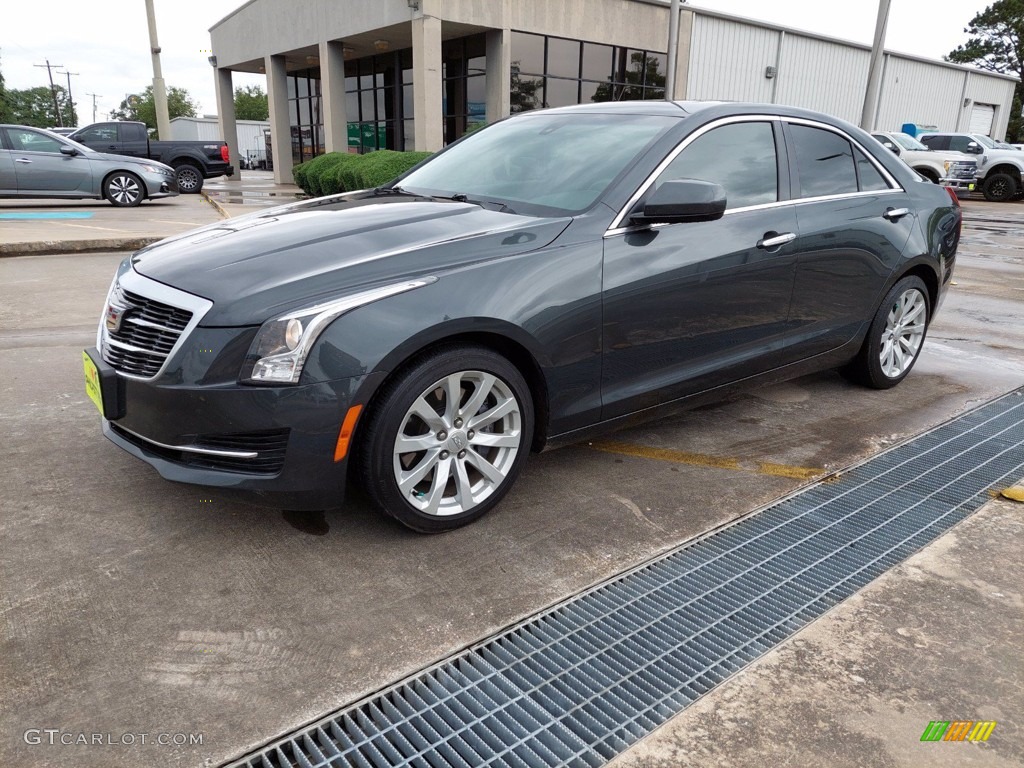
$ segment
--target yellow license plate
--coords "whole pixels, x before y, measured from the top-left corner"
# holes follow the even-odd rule
[[[968,191],[973,191],[975,188],[975,183],[974,185],[973,183],[968,185]]]
[[[83,358],[85,381],[85,390],[88,397],[95,404],[101,415],[104,415],[102,391],[99,372],[96,366],[87,353],[83,351]]]

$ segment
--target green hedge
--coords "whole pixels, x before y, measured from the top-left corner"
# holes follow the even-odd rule
[[[344,153],[331,153],[320,156],[294,167],[293,176],[297,185],[307,194],[315,197],[380,186],[397,177],[430,155],[430,152],[399,152],[387,150],[380,150],[363,155]]]

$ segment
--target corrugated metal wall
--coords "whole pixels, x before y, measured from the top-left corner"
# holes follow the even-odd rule
[[[860,120],[871,52],[859,46],[691,9],[693,20],[689,52],[686,96],[690,99],[753,101],[791,105],[824,112],[857,124]],[[1001,139],[1005,134],[1015,84],[1007,79],[887,53],[876,125],[878,129],[898,129],[907,122],[937,125],[941,130],[965,130],[972,102],[997,105],[993,135]],[[771,80],[764,75],[768,66],[778,66],[777,74]]]
[[[172,140],[189,141],[221,141],[219,124],[216,119],[194,118],[174,118],[170,123]],[[265,143],[262,129],[271,127],[269,122],[238,120],[236,124],[236,128],[239,151],[244,154],[247,150],[265,151]]]

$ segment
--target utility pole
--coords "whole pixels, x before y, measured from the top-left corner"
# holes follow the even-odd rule
[[[868,132],[874,129],[879,91],[881,86],[882,67],[884,51],[884,43],[890,6],[890,0],[879,0],[879,5],[867,84],[860,126]]]
[[[153,79],[154,97],[158,135],[158,140],[170,140],[170,132],[168,108],[166,90],[161,68],[160,57],[161,48],[158,43],[156,21],[153,0],[146,0],[146,7],[154,75]]]
[[[64,65],[51,65],[46,58],[45,64],[39,64],[33,65],[34,67],[47,68],[48,72],[52,98],[57,125],[63,128],[63,123],[58,104],[57,96],[52,75],[52,69],[58,69]]]
[[[96,99],[103,96],[93,93],[87,93],[86,95],[92,97],[92,121],[93,123],[97,122],[97,104]]]
[[[78,76],[80,73],[66,71],[58,74],[65,74],[67,77],[67,82],[68,86],[67,90],[69,107],[69,122],[73,123],[77,122],[75,113],[74,102],[71,89],[71,76]]]
[[[669,35],[666,80],[665,99],[671,101],[675,99],[675,85],[679,54],[679,31],[681,4],[681,0],[671,0],[670,12]]]

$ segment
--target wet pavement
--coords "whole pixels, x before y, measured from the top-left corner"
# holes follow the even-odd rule
[[[254,209],[269,207],[292,202],[305,196],[301,189],[293,184],[276,184],[270,171],[244,170],[229,179],[225,177],[207,180],[204,186],[204,192],[211,199],[222,206],[227,215],[235,216],[250,212]]]
[[[117,252],[0,259],[0,428],[5,436],[0,487],[4,557],[0,562],[0,667],[5,705],[0,716],[0,761],[11,766],[215,765],[401,678],[509,624],[797,488],[814,472],[842,467],[1024,383],[1024,204],[965,203],[968,224],[952,287],[915,370],[897,389],[881,392],[853,387],[833,372],[807,377],[615,434],[612,448],[584,443],[530,458],[515,491],[493,513],[466,529],[435,537],[417,536],[375,513],[357,492],[342,511],[292,513],[212,499],[201,489],[169,483],[100,437],[97,414],[83,392],[80,348],[91,344]],[[716,719],[690,721],[696,753],[720,765],[931,765],[931,758],[984,760],[949,764],[1020,765],[1020,727],[1021,611],[1021,506],[1001,500],[780,648],[776,663],[767,658],[687,711]],[[998,719],[990,746],[931,744],[962,752],[909,752],[929,719]],[[32,744],[28,729],[106,735],[101,744]],[[626,757],[640,765],[676,765],[697,759],[654,745]],[[202,734],[202,743],[168,744],[116,741],[125,734]]]

